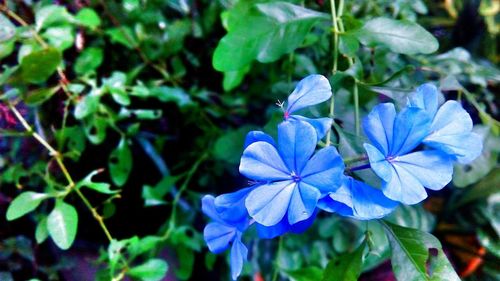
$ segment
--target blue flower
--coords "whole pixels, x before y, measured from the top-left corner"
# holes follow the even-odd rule
[[[254,181],[259,182],[260,185],[251,191],[245,201],[249,215],[257,222],[265,226],[272,226],[278,224],[286,217],[288,224],[292,225],[308,219],[314,214],[318,200],[339,187],[344,169],[344,165],[335,147],[327,147],[320,150],[313,156],[317,141],[316,130],[308,123],[298,120],[294,122],[283,122],[278,127],[278,143],[277,147],[268,141],[257,141],[250,144],[243,152],[239,169],[241,174]]]
[[[426,189],[439,190],[451,181],[453,169],[451,158],[446,154],[438,150],[430,150],[410,152],[420,145],[423,139],[429,135],[431,121],[426,111],[416,107],[407,107],[397,114],[393,104],[389,103],[378,104],[363,121],[363,130],[372,144],[364,144],[372,170],[382,179],[382,193],[390,199],[409,205],[419,203],[427,197]]]
[[[314,119],[308,118],[298,115],[291,115],[295,112],[305,108],[311,106],[324,102],[331,98],[332,94],[330,83],[324,76],[315,74],[316,75],[310,75],[300,81],[297,85],[293,92],[288,96],[287,107],[284,113],[284,117],[285,121],[293,122],[297,120],[306,122],[312,125],[316,130],[318,140],[322,139],[330,129],[332,124],[332,118],[320,118]]]
[[[423,139],[423,143],[430,147],[437,149],[449,155],[455,160],[462,164],[466,164],[471,162],[481,154],[483,145],[481,137],[477,134],[472,132],[473,122],[469,115],[457,101],[450,100],[446,102],[438,108],[438,90],[433,84],[424,84],[418,88],[409,98],[409,106],[423,109],[432,121],[430,128],[430,133]]]
[[[397,207],[398,203],[385,197],[381,190],[370,186],[349,176],[345,176],[339,189],[320,200],[318,204],[319,208],[329,212],[333,212],[345,216],[361,220],[366,220],[382,218],[392,212]]]
[[[239,196],[245,197],[245,192],[249,191],[251,188],[239,190],[238,194],[234,194],[223,195],[216,198],[208,194],[202,198],[202,211],[214,221],[208,224],[204,229],[204,238],[210,251],[217,254],[223,252],[231,245],[230,260],[232,278],[236,280],[241,273],[243,267],[243,263],[247,260],[248,250],[242,242],[242,235],[249,225],[249,220],[246,211],[242,212],[240,205],[237,200]],[[215,205],[218,203],[222,205],[219,206]]]

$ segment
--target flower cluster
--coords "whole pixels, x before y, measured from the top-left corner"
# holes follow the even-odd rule
[[[291,232],[298,233],[305,231],[313,222],[319,209],[360,220],[378,219],[386,216],[400,204],[415,204],[425,199],[427,195],[425,188],[436,190],[440,189],[450,182],[453,170],[453,162],[468,163],[478,156],[483,148],[480,137],[472,132],[472,119],[457,101],[449,101],[439,106],[439,92],[433,85],[427,84],[421,86],[409,97],[407,106],[397,113],[393,103],[386,103],[376,106],[363,121],[363,129],[370,143],[364,143],[368,162],[364,165],[346,168],[343,160],[334,146],[326,146],[316,151],[317,144],[329,132],[333,120],[329,118],[311,119],[292,113],[328,100],[333,96],[329,81],[321,75],[310,75],[298,83],[295,89],[288,98],[283,122],[278,125],[278,141],[261,131],[253,131],[247,134],[239,171],[254,184],[233,193],[217,196],[206,195],[202,200],[202,211],[213,220],[204,228],[204,237],[211,252],[220,253],[231,247],[230,260],[233,280],[238,277],[249,252],[242,241],[242,234],[254,224],[260,238],[269,239]],[[370,168],[382,181],[381,187],[373,187],[356,178],[352,171]]]

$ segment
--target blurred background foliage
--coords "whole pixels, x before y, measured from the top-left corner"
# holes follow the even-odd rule
[[[483,155],[470,165],[456,167],[452,184],[443,190],[432,194],[422,205],[400,208],[387,219],[396,224],[433,232],[442,242],[443,248],[460,276],[466,280],[500,280],[500,207],[498,155],[500,150],[498,42],[500,2],[493,0],[397,0],[345,1],[339,46],[338,71],[332,76],[332,42],[329,1],[288,1],[315,14],[295,28],[284,28],[279,35],[283,41],[273,40],[274,51],[262,51],[265,46],[234,40],[220,40],[229,32],[248,32],[249,36],[266,36],[283,27],[271,20],[277,13],[260,14],[254,10],[255,3],[268,1],[223,0],[23,1],[5,0],[0,5],[0,213],[8,215],[0,217],[0,280],[104,280],[130,278],[141,280],[160,280],[167,271],[167,280],[229,280],[226,258],[208,253],[201,234],[205,221],[199,209],[202,194],[219,194],[233,191],[248,184],[237,173],[244,137],[249,130],[260,128],[272,134],[282,115],[275,101],[285,99],[297,81],[311,73],[321,73],[330,78],[336,100],[334,141],[344,157],[359,154],[363,139],[355,135],[355,99],[353,87],[358,91],[360,116],[366,114],[376,103],[392,99],[401,105],[412,88],[427,81],[437,82],[446,99],[459,99],[476,122],[475,130],[486,140]],[[302,235],[288,235],[281,240],[252,240],[250,262],[245,266],[243,279],[270,280],[274,274],[284,280],[321,280],[328,262],[352,256],[366,235],[370,251],[363,265],[361,280],[393,280],[389,261],[389,244],[382,227],[375,222],[358,222],[332,215],[321,215],[312,228]],[[395,51],[391,46],[378,43],[361,45],[349,34],[370,19],[380,16],[419,23],[439,40],[438,52],[423,55]],[[326,104],[309,110],[311,115],[327,115]],[[9,213],[6,209],[21,192],[26,194]],[[32,135],[46,139],[53,151],[47,151]],[[18,119],[26,119],[31,129],[27,130]],[[257,34],[264,28],[269,34]]]

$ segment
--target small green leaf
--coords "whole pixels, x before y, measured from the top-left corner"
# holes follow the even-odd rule
[[[388,47],[392,51],[396,53],[407,54],[409,55],[422,53],[423,54],[429,54],[434,52],[439,48],[439,44],[436,38],[422,27],[416,23],[405,20],[397,20],[380,17],[367,21],[361,29],[352,32],[351,34],[357,37],[360,42],[371,47],[379,45]]]
[[[73,27],[69,26],[59,26],[53,27],[47,29],[41,36],[48,41],[49,45],[54,47],[61,51],[63,51],[69,48],[73,45],[75,40],[75,36]]]
[[[391,260],[393,271],[397,280],[405,280],[412,281],[429,280],[436,281],[440,280],[455,281],[460,281],[460,279],[454,270],[443,251],[439,240],[431,234],[415,229],[400,226],[387,222],[383,222],[391,247]],[[436,255],[430,250],[438,251]]]
[[[89,47],[84,50],[77,59],[74,66],[74,69],[77,74],[82,75],[89,73],[95,70],[102,64],[103,58],[103,52],[101,48]]]
[[[323,271],[318,267],[310,266],[311,267],[307,267],[295,270],[286,271],[286,273],[291,280],[296,281],[316,281],[321,280]]]
[[[104,32],[108,35],[113,43],[118,43],[130,49],[133,49],[136,45],[137,47],[137,43],[133,34],[130,28],[122,26],[123,27],[118,28],[118,27],[108,29]]]
[[[91,91],[91,93],[85,96],[81,99],[78,102],[76,106],[74,111],[74,115],[76,119],[82,119],[90,115],[95,113],[98,109],[100,98],[100,97],[97,92],[98,91]]]
[[[129,176],[130,172],[132,168],[132,155],[126,139],[122,138],[119,143],[117,147],[112,151],[110,155],[108,164],[111,177],[112,181],[118,186],[121,186],[125,184]]]
[[[53,240],[58,247],[64,250],[68,249],[73,243],[76,236],[78,224],[78,214],[76,210],[73,206],[66,203],[61,200],[57,200],[54,208],[48,217],[47,221],[47,225],[48,231]]]
[[[347,33],[342,35],[339,38],[339,51],[343,54],[350,57],[355,57],[356,53],[359,48],[359,42],[356,37],[350,34]]]
[[[173,102],[177,104],[180,108],[188,106],[193,103],[188,93],[181,88],[177,88],[165,86],[155,88],[151,89],[150,94],[158,99],[163,102]]]
[[[38,10],[35,15],[36,30],[38,31],[45,27],[48,27],[55,24],[62,25],[70,24],[74,19],[72,15],[68,13],[67,9],[65,7],[57,5],[47,5]]]
[[[350,253],[346,253],[339,256],[331,260],[328,264],[323,274],[323,281],[356,281],[361,273],[362,266],[363,260],[363,253],[367,244],[363,243],[354,252]]]
[[[38,244],[39,244],[45,241],[47,238],[49,234],[47,226],[47,217],[43,217],[38,223],[35,232],[35,237]]]
[[[110,184],[106,183],[98,182],[93,182],[92,177],[97,174],[101,172],[103,172],[99,170],[95,170],[97,171],[93,171],[90,173],[83,179],[77,183],[75,188],[87,187],[101,193],[106,194],[114,194],[120,192],[119,190],[111,190],[110,188]]]
[[[45,88],[38,89],[31,91],[30,90],[25,98],[24,97],[24,102],[28,105],[33,106],[37,106],[43,103],[48,100],[59,90],[59,86],[55,86],[57,87]]]
[[[89,8],[82,8],[76,15],[76,20],[79,24],[89,28],[94,29],[98,27],[101,23],[101,21],[98,15],[93,9]]]
[[[11,202],[7,210],[6,217],[8,221],[14,220],[21,217],[37,208],[43,200],[49,198],[49,195],[43,193],[39,193],[28,191],[20,194]]]
[[[168,264],[164,260],[158,259],[150,259],[150,260],[141,265],[132,268],[126,273],[132,277],[139,278],[145,281],[158,281],[163,279],[166,274],[168,270]]]
[[[16,28],[6,16],[2,13],[0,15],[0,43],[2,43],[8,41],[14,37],[16,33]]]
[[[34,51],[27,55],[22,58],[20,65],[22,78],[28,82],[33,83],[41,83],[47,80],[56,70],[62,60],[61,52],[54,48],[50,47],[38,51]]]

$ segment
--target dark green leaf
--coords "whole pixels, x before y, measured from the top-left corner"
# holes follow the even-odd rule
[[[48,231],[53,240],[58,247],[64,250],[68,249],[72,245],[74,240],[76,236],[78,224],[78,213],[74,207],[66,203],[61,200],[57,200],[54,208],[48,217],[47,224]]]
[[[291,280],[298,281],[316,281],[321,280],[323,272],[320,268],[312,266],[308,267],[307,267],[291,271],[286,271],[286,273]]]
[[[45,81],[54,73],[61,62],[62,58],[61,53],[55,48],[50,47],[45,49],[37,51],[34,51],[27,55],[22,58],[20,66],[22,78],[28,82],[33,83],[41,83]]]
[[[103,58],[103,52],[101,48],[90,47],[85,49],[84,50],[77,59],[74,66],[74,69],[77,74],[82,75],[87,74],[95,70],[102,64]]]
[[[153,187],[148,185],[144,185],[142,192],[142,197],[145,201],[145,206],[151,206],[162,205],[167,203],[163,198],[173,187],[176,182],[179,178],[172,176],[166,176]]]
[[[118,43],[130,49],[133,49],[137,44],[136,40],[130,28],[129,28],[125,26],[121,26],[120,28],[117,27],[106,30],[105,32],[109,37],[110,35],[111,42],[116,43]]]
[[[394,52],[411,55],[420,53],[425,54],[433,53],[439,48],[439,44],[435,37],[419,25],[413,22],[404,20],[396,20],[382,17],[370,20],[364,24],[362,28],[352,33],[362,43],[369,46],[386,46]]]
[[[222,38],[215,51],[213,58],[213,65],[215,69],[225,72],[239,70],[250,64],[255,59],[261,62],[266,63],[275,61],[285,54],[291,52],[300,46],[309,31],[315,23],[322,19],[329,19],[329,16],[303,7],[284,2],[275,2],[271,3],[258,4],[232,26],[227,35]]]
[[[177,258],[182,261],[179,266],[175,271],[176,277],[182,280],[186,280],[190,278],[192,274],[195,259],[194,252],[190,249],[184,246],[179,246],[177,247],[176,248]]]
[[[350,57],[355,57],[356,53],[359,48],[359,43],[356,37],[350,34],[347,33],[342,35],[339,38],[339,51],[343,54]]]
[[[150,260],[141,265],[133,267],[127,272],[129,276],[135,277],[145,281],[158,281],[163,279],[167,272],[168,268],[168,264],[164,260],[158,259],[150,259]]]
[[[40,105],[49,99],[59,90],[59,86],[48,88],[43,88],[35,90],[28,92],[27,96],[24,99],[24,101],[27,105],[34,106]]]
[[[485,198],[495,193],[499,193],[500,181],[500,168],[494,169],[485,177],[477,184],[468,188],[464,194],[459,198],[455,205],[455,208],[466,204],[479,199]]]
[[[244,141],[246,135],[252,128],[248,126],[244,126],[236,130],[229,131],[227,132],[216,140],[213,150],[214,157],[220,160],[225,161],[232,164],[237,164],[240,160],[240,156],[243,150]]]
[[[361,273],[362,266],[363,260],[363,255],[365,248],[366,244],[362,243],[354,252],[350,253],[346,253],[339,256],[331,260],[328,264],[323,274],[323,281],[356,281]]]
[[[108,164],[111,178],[114,184],[121,186],[125,184],[129,176],[130,172],[132,168],[132,155],[126,139],[122,138],[119,143],[117,147],[112,151],[110,155]]]
[[[23,216],[37,208],[43,200],[49,198],[49,195],[42,193],[38,193],[30,191],[26,191],[18,195],[10,204],[7,210],[6,216],[7,220],[11,221]]]

